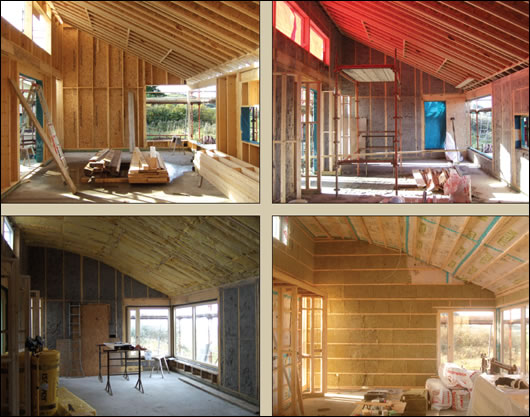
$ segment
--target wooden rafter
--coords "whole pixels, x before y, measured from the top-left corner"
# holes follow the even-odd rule
[[[181,78],[189,79],[224,66],[228,62],[233,61],[255,52],[259,45],[259,6],[252,2],[242,2],[235,8],[220,2],[168,2],[154,1],[132,2],[111,2],[81,1],[77,2],[53,1],[53,6],[61,15],[65,23],[90,34],[167,71]],[[257,16],[251,12],[257,10]]]
[[[472,89],[505,75],[528,66],[529,31],[528,26],[528,2],[471,2],[451,1],[433,2],[429,1],[407,2],[347,2],[321,1],[322,5],[341,33],[382,52],[388,55],[393,55],[396,48],[398,52],[398,59],[447,82],[455,87],[462,79],[473,77],[475,81],[463,87],[466,91]]]

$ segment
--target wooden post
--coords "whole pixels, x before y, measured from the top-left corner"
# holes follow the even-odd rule
[[[10,259],[11,265],[11,269],[8,280],[8,314],[10,318],[7,328],[8,332],[8,355],[9,359],[8,378],[10,387],[9,392],[9,397],[8,402],[10,415],[14,416],[19,415],[20,394],[19,391],[19,361],[18,348],[19,326],[19,310],[18,306],[19,296],[19,281],[18,277],[19,271],[19,265],[17,259]]]
[[[302,75],[298,74],[295,79],[295,84],[296,88],[294,90],[296,107],[295,120],[294,126],[295,126],[295,141],[294,169],[294,173],[296,196],[296,200],[301,200],[301,130],[301,89],[302,81],[301,76]]]
[[[281,113],[280,126],[280,139],[281,143],[280,156],[280,203],[286,203],[286,171],[287,167],[286,160],[286,127],[287,87],[287,75],[282,73],[281,78],[281,104],[280,109]]]

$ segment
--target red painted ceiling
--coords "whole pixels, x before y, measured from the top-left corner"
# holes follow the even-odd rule
[[[342,34],[393,57],[397,47],[398,59],[404,62],[456,86],[468,78],[474,79],[464,89],[473,89],[528,66],[529,52],[529,1],[361,1],[320,1],[322,6]]]

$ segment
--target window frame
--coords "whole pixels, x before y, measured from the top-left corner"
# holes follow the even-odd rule
[[[288,218],[288,216],[273,216],[273,243],[275,239],[277,241],[283,245],[288,246],[289,239],[290,233],[290,228]],[[279,228],[279,237],[276,237],[275,223],[274,218],[278,218],[279,220],[278,224]]]
[[[485,153],[480,150],[479,135],[478,127],[479,125],[478,121],[479,113],[484,112],[491,112],[492,134],[492,146],[494,142],[493,135],[493,102],[491,107],[487,108],[475,109],[469,109],[469,113],[470,117],[469,121],[470,131],[469,141],[471,149],[487,158],[492,159],[493,157],[493,151],[491,154]],[[475,122],[477,131],[476,138],[476,142],[474,145],[472,136],[473,132],[472,127],[472,118],[475,114]],[[486,97],[491,97],[491,100],[493,100],[492,94],[488,94],[483,96],[474,98],[466,102],[471,108],[471,103],[482,99]]]
[[[290,9],[292,13],[299,16],[302,22],[301,35],[301,44],[299,44],[281,31],[276,28],[276,5],[277,1],[273,1],[273,28],[278,32],[285,36],[308,52],[312,56],[322,62],[329,67],[330,57],[330,43],[329,36],[301,9],[302,8],[293,1],[282,0]],[[310,30],[312,29],[324,40],[324,54],[323,59],[321,59],[312,53],[310,49]]]
[[[499,357],[501,362],[508,364],[504,358],[504,319],[503,317],[504,311],[519,309],[521,313],[521,317],[520,321],[521,327],[521,353],[520,363],[521,365],[519,371],[524,373],[526,370],[526,326],[525,319],[526,321],[526,308],[529,304],[528,301],[521,303],[519,303],[511,306],[501,307],[499,316],[500,334],[500,348]]]
[[[177,305],[172,306],[172,320],[173,322],[172,327],[173,337],[171,349],[175,357],[180,360],[195,363],[207,367],[215,369],[219,369],[220,365],[220,310],[219,308],[220,304],[218,299],[215,300],[203,301],[196,303]],[[201,361],[196,359],[197,355],[196,328],[197,328],[196,321],[196,307],[215,304],[216,304],[218,309],[217,314],[218,323],[217,330],[217,352],[218,360],[216,365]],[[180,309],[181,308],[192,308],[192,359],[176,355],[176,345],[175,322],[175,310]]]
[[[9,220],[6,216],[2,216],[2,236],[7,244],[11,249],[13,251],[14,251],[15,243],[15,229]],[[6,224],[9,233],[6,236]],[[9,236],[9,241],[8,239]]]
[[[492,356],[497,358],[497,312],[495,308],[442,308],[437,310],[437,326],[436,330],[437,334],[437,341],[436,345],[437,355],[437,368],[441,365],[440,332],[440,320],[441,314],[448,313],[448,343],[447,362],[450,363],[454,360],[454,324],[453,313],[461,311],[476,311],[493,312],[493,340],[492,344],[493,350]]]
[[[129,305],[131,306],[126,306],[126,324],[127,332],[126,334],[128,343],[131,343],[131,339],[130,310],[136,310],[135,324],[136,324],[135,332],[136,336],[136,343],[142,345],[141,337],[138,343],[139,334],[138,330],[139,330],[141,321],[140,316],[140,309],[168,309],[168,355],[171,355],[172,346],[171,341],[172,336],[171,315],[171,310],[170,306],[166,305],[158,306],[154,305],[144,306]]]

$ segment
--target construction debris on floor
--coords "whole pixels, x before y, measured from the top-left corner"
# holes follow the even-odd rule
[[[471,192],[471,181],[470,176],[465,175],[461,175],[457,168],[451,168],[433,169],[429,168],[422,170],[413,170],[413,175],[417,185],[421,188],[425,188],[427,192],[441,191],[450,197],[450,202],[463,203],[471,203],[472,199]]]
[[[196,169],[201,176],[205,178],[233,201],[238,202],[259,203],[259,168],[233,157],[218,151],[202,150],[195,153],[194,164]]]

